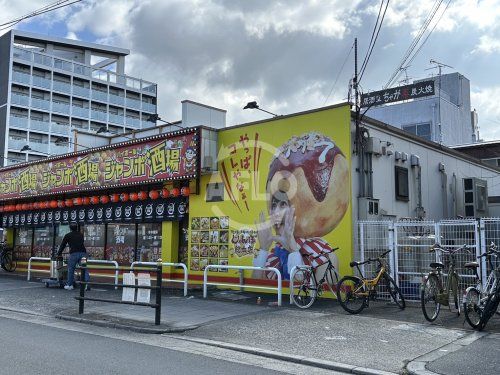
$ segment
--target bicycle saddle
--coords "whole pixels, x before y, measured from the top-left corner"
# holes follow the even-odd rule
[[[465,263],[464,266],[466,268],[475,269],[479,267],[479,266],[478,262],[467,262],[469,263]]]
[[[445,267],[443,263],[439,262],[432,262],[431,264],[430,262],[430,267],[433,268],[443,268]]]
[[[350,263],[350,267],[353,267],[358,266],[362,264],[361,262],[351,261]]]

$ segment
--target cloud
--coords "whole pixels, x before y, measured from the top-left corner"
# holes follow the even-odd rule
[[[477,53],[483,53],[490,54],[496,52],[500,52],[500,38],[495,38],[488,35],[484,35],[479,38],[479,43],[476,48],[471,51],[472,54]]]
[[[478,122],[480,129],[480,137],[484,139],[500,139],[500,107],[498,104],[498,97],[500,97],[500,85],[496,86],[488,87],[480,89],[474,89],[471,93],[471,102],[473,108],[481,108],[478,117]]]

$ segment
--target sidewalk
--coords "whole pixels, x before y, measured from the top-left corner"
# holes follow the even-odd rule
[[[334,301],[319,300],[310,310],[301,310],[288,304],[288,297],[283,297],[283,307],[267,306],[275,301],[275,296],[264,296],[262,303],[258,305],[254,294],[225,293],[217,292],[208,299],[202,299],[199,292],[194,292],[195,297],[182,297],[179,292],[170,291],[162,299],[162,329],[172,337],[259,355],[264,362],[269,357],[352,373],[370,374],[388,372],[394,373],[437,374],[447,375],[480,373],[485,375],[498,373],[500,365],[500,317],[493,317],[485,333],[479,334],[469,329],[462,316],[458,317],[444,309],[436,324],[429,324],[423,318],[418,304],[412,304],[402,312],[394,306],[383,302],[374,303],[360,315],[354,316],[346,314]],[[0,309],[8,309],[29,311],[39,314],[75,319],[82,318],[77,314],[78,304],[74,298],[78,291],[67,291],[56,288],[48,289],[38,282],[28,282],[18,277],[9,277],[2,274],[0,278]],[[93,324],[101,322],[110,327],[122,324],[142,328],[154,328],[154,308],[89,302],[85,306],[84,319]],[[88,294],[100,298],[120,298],[120,291],[94,289]],[[224,301],[220,299],[235,297],[233,302]]]

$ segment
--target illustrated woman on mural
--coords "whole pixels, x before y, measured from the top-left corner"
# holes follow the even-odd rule
[[[297,137],[293,137],[280,147],[270,163],[266,186],[269,220],[266,220],[265,213],[261,212],[256,225],[260,248],[253,262],[254,266],[279,268],[285,280],[289,279],[291,268],[306,263],[317,268],[328,261],[325,256],[313,257],[319,255],[322,251],[331,252],[331,247],[322,237],[331,232],[340,222],[347,210],[350,192],[348,163],[343,153],[330,138],[315,132],[310,132]],[[258,271],[253,276],[263,278],[271,278],[276,277],[275,273]],[[329,257],[337,268],[339,259],[332,252]]]

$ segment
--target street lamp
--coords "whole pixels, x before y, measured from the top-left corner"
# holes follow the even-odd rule
[[[278,115],[268,111],[260,108],[256,101],[251,101],[253,102],[248,102],[243,109],[257,109],[264,112],[272,115],[275,117],[279,116]]]
[[[44,152],[36,150],[34,150],[28,145],[24,145],[20,150],[20,152],[24,152],[31,151],[47,155],[48,156],[52,156],[51,154]]]
[[[150,115],[147,120],[148,121],[152,122],[161,121],[171,126],[175,126],[179,128],[184,129],[183,127],[174,123],[172,123],[168,121],[161,119],[159,115],[157,114],[153,114],[155,115]]]
[[[72,144],[83,148],[86,149],[90,149],[91,147],[81,145],[63,137],[57,137],[54,143],[54,144],[58,146],[63,145],[66,143]]]

